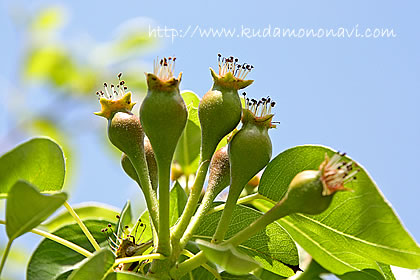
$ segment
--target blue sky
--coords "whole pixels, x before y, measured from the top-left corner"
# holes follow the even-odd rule
[[[256,67],[249,76],[256,81],[246,92],[256,97],[270,95],[277,101],[275,120],[282,122],[278,129],[270,131],[274,145],[274,156],[289,147],[302,144],[322,144],[346,152],[368,170],[416,240],[420,240],[420,225],[417,214],[420,209],[418,201],[419,194],[420,140],[420,89],[420,33],[419,24],[420,2],[414,1],[287,1],[196,1],[192,2],[118,1],[50,1],[20,2],[30,11],[52,4],[64,4],[70,13],[70,20],[64,35],[79,36],[88,35],[99,41],[112,40],[112,30],[125,20],[137,17],[146,17],[154,21],[153,26],[167,27],[185,31],[189,28],[229,28],[240,32],[242,26],[258,31],[268,27],[317,29],[322,28],[357,28],[361,33],[367,28],[391,28],[396,34],[395,38],[248,38],[235,37],[207,38],[194,37],[162,39],[159,48],[144,57],[144,61],[150,65],[154,57],[174,54],[178,57],[177,70],[184,72],[181,89],[191,89],[201,96],[210,88],[211,82],[208,66],[216,67],[216,54],[234,55]],[[137,195],[137,189],[123,174],[119,167],[119,162],[110,157],[97,142],[98,137],[105,137],[105,130],[103,135],[84,134],[76,139],[80,146],[79,157],[80,162],[71,199],[73,203],[93,200],[121,207],[128,196]],[[21,42],[8,16],[8,9],[12,2],[3,2],[0,7],[0,28],[3,39],[0,49],[2,63],[0,73],[1,78],[12,81],[16,78]],[[100,105],[89,108],[89,112],[96,111]],[[92,115],[86,112],[86,118],[96,118]],[[118,189],[112,189],[111,185],[119,185]],[[104,120],[96,119],[98,126]],[[0,91],[0,96],[4,97],[6,93]]]

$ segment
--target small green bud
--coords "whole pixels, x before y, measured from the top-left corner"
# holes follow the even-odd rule
[[[209,175],[208,186],[206,192],[212,192],[212,196],[215,197],[229,185],[230,181],[230,168],[228,151],[227,146],[225,146],[216,151],[213,156],[210,165],[210,171]]]
[[[306,170],[299,173],[294,177],[289,186],[284,202],[292,213],[319,214],[326,210],[332,202],[333,194],[339,191],[349,190],[343,186],[355,179],[355,176],[359,170],[353,170],[353,163],[341,161],[340,160],[343,155],[337,153],[330,159],[326,153],[325,158],[318,170]]]
[[[175,58],[165,58],[160,60],[159,64],[155,64],[154,73],[146,73],[148,88],[147,95],[143,101],[140,110],[140,118],[146,134],[149,139],[156,157],[157,162],[162,161],[166,164],[171,162],[177,144],[186,124],[187,118],[187,108],[180,94],[179,85],[181,78],[181,72],[177,79],[173,75],[173,69],[175,62]]]
[[[249,103],[243,111],[242,121],[243,125],[241,129],[234,135],[229,143],[229,153],[231,169],[231,186],[230,191],[239,195],[246,184],[261,170],[267,165],[271,158],[272,152],[272,144],[268,133],[268,129],[275,127],[271,121],[273,117],[270,110],[274,105],[269,98],[264,98],[258,102],[254,101],[250,106]]]
[[[210,91],[205,94],[199,104],[198,111],[202,134],[201,158],[206,160],[210,159],[219,142],[223,139],[223,137],[236,128],[240,120],[242,109],[241,102],[237,91],[246,87],[252,83],[252,80],[244,80],[253,67],[247,64],[239,64],[237,58],[230,57],[222,59],[219,53],[219,74],[217,74],[210,68],[211,74],[213,78],[213,85]]]

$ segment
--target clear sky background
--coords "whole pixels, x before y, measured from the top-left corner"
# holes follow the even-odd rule
[[[270,131],[273,142],[273,156],[292,146],[303,144],[323,144],[347,153],[367,169],[415,239],[420,240],[419,206],[420,142],[420,19],[420,1],[295,1],[171,1],[20,1],[29,12],[54,3],[62,4],[69,9],[70,21],[63,34],[77,38],[91,37],[98,41],[108,41],[117,35],[111,32],[121,23],[130,18],[147,17],[152,23],[152,27],[165,26],[184,31],[189,28],[231,28],[240,33],[241,25],[262,32],[267,26],[285,28],[357,28],[362,33],[367,28],[393,28],[396,38],[262,38],[206,38],[194,37],[161,39],[159,47],[147,54],[139,64],[151,66],[154,56],[174,55],[178,57],[176,71],[184,71],[181,89],[191,89],[201,96],[211,87],[211,81],[208,66],[216,67],[216,56],[219,52],[227,56],[234,55],[256,67],[248,77],[256,81],[246,91],[257,98],[268,95],[277,101],[275,120],[282,122],[277,129]],[[99,104],[91,103],[78,112],[91,124],[104,126],[103,135],[93,135],[88,129],[82,130],[76,138],[79,167],[72,181],[71,202],[96,201],[121,207],[128,197],[136,201],[137,189],[123,173],[117,161],[98,144],[98,139],[105,136],[105,121],[90,113],[99,109]],[[13,82],[17,77],[21,40],[8,15],[11,2],[2,1],[0,8],[1,56],[0,79]],[[9,98],[7,92],[0,90],[0,98]],[[5,110],[0,102],[0,118]],[[0,128],[8,124],[0,120]],[[121,70],[116,66],[113,72],[117,73]],[[13,146],[0,148],[3,152]],[[27,236],[20,239],[33,239]],[[87,48],[95,46],[82,45]]]

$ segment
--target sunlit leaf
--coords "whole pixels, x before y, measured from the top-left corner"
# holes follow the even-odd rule
[[[200,101],[199,97],[194,93],[190,91],[185,91],[181,94],[187,107],[188,111],[188,120],[184,131],[180,138],[176,149],[174,158],[180,165],[183,171],[183,173],[187,175],[195,173],[198,167],[199,155],[200,151],[201,139],[201,132],[200,125],[198,117],[198,105]]]
[[[254,235],[253,237],[238,246],[238,250],[249,255],[259,262],[265,269],[280,275],[289,277],[293,275],[298,268],[298,254],[296,246],[290,235],[276,222],[269,225],[263,230]],[[228,239],[238,232],[246,227],[263,214],[253,209],[238,204],[235,209],[233,215],[233,219],[226,234],[226,239]],[[221,216],[221,212],[216,212],[211,214],[206,215],[193,237],[198,239],[211,240]]]
[[[73,208],[80,218],[80,219],[85,220],[93,219],[97,220],[114,221],[116,220],[116,216],[120,212],[115,208],[108,205],[95,202],[88,202],[80,204],[76,205],[73,205]],[[49,231],[54,231],[66,225],[74,223],[74,219],[67,210],[64,210],[56,216],[41,225]]]
[[[13,240],[37,226],[46,219],[60,207],[67,199],[67,195],[64,193],[59,193],[51,195],[46,195],[40,194],[36,188],[24,181],[18,181],[10,190],[6,205],[6,231],[10,240]]]
[[[299,244],[324,267],[331,272],[338,274],[360,270],[376,270],[382,273],[376,261],[393,265],[410,268],[418,268],[420,264],[420,248],[407,232],[390,206],[366,171],[359,165],[360,171],[357,176],[357,180],[348,186],[354,191],[340,192],[335,195],[331,206],[324,213],[314,216],[299,214],[294,214],[279,221]],[[278,155],[267,167],[261,179],[259,193],[275,201],[279,201],[286,192],[289,184],[293,177],[302,170],[316,170],[324,159],[325,153],[331,155],[335,152],[325,147],[308,145],[291,148]]]
[[[13,184],[20,180],[24,180],[31,184],[35,185],[40,191],[60,191],[63,185],[65,173],[65,162],[63,153],[59,145],[50,139],[46,138],[33,138],[10,151],[0,157],[0,170],[4,170],[0,174],[0,197],[5,197]]]
[[[79,262],[85,259],[84,256],[60,244],[48,239],[44,239],[39,245],[32,255],[27,268],[27,280],[45,280],[66,279],[73,269],[77,268]],[[80,246],[93,253],[94,249],[80,228],[78,224],[74,223],[75,224],[67,225],[53,232],[53,234],[63,238]],[[86,220],[84,223],[97,241],[102,246],[109,246],[106,241],[107,237],[100,231],[110,223],[115,227],[114,220],[106,221]]]
[[[252,258],[245,254],[238,252],[231,244],[225,245],[214,244],[203,240],[197,240],[196,242],[199,247],[204,253],[207,259],[223,268],[226,272],[236,275],[245,275],[254,270],[260,267],[260,264]]]
[[[94,253],[95,254],[84,261],[83,262],[78,269],[73,271],[70,275],[68,279],[71,280],[85,280],[98,279],[102,279],[105,274],[108,270],[113,265],[115,258],[114,253],[109,249],[105,248],[100,251]]]

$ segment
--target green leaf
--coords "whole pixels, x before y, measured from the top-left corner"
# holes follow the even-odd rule
[[[230,274],[225,271],[224,271],[220,274],[223,280],[257,280],[261,279],[251,274],[245,275],[234,275]],[[266,280],[265,278],[264,280]]]
[[[145,277],[138,274],[126,272],[112,272],[106,276],[104,280],[139,280],[143,279],[147,280],[151,278],[149,278]]]
[[[214,275],[202,266],[199,266],[192,271],[187,274],[186,274],[179,279],[181,280],[215,280],[215,279]],[[194,254],[196,254],[200,252],[200,250],[195,242],[188,242],[185,248],[185,249]],[[180,255],[179,264],[189,258],[188,257],[184,255]],[[207,265],[217,271],[216,265],[208,261],[207,260]]]
[[[60,191],[63,185],[65,174],[65,162],[63,153],[59,145],[49,138],[34,138],[16,147],[12,150],[0,157],[0,170],[9,170],[9,172],[0,172],[0,197],[6,197],[11,187],[19,180],[24,180],[38,188],[41,192],[46,191]]]
[[[102,279],[108,270],[113,264],[115,260],[114,254],[111,250],[107,249],[102,250],[97,252],[89,258],[83,261],[83,262],[78,269],[73,271],[70,275],[68,279],[71,280],[85,280],[98,279]]]
[[[60,193],[52,195],[43,195],[34,187],[24,181],[18,181],[10,190],[6,206],[6,231],[10,240],[14,240],[21,235],[33,229],[55,212],[67,199],[67,195],[64,193]]]
[[[381,273],[376,270],[370,269],[366,269],[360,272],[360,271],[349,272],[342,275],[337,275],[337,277],[343,280],[396,280],[395,276],[393,274],[389,265],[378,263],[378,265],[381,271]]]
[[[249,256],[243,253],[238,252],[231,244],[223,245],[214,244],[203,240],[197,240],[196,242],[198,246],[204,253],[207,259],[223,268],[226,272],[236,275],[245,275],[254,270],[260,267],[259,263]]]
[[[53,241],[45,238],[39,245],[32,255],[27,268],[27,280],[45,280],[66,279],[73,269],[77,268],[79,262],[85,259],[85,257],[77,252]],[[53,234],[63,238],[80,246],[93,253],[94,249],[80,228],[78,224],[76,224],[67,225],[53,232]],[[115,225],[113,221],[106,221],[86,220],[84,223],[97,241],[102,246],[108,247],[107,238],[101,231],[101,229],[107,227],[108,223]]]
[[[78,215],[82,220],[92,219],[99,220],[113,221],[119,213],[117,209],[113,207],[108,205],[95,202],[87,202],[73,206],[73,208]],[[42,224],[43,227],[49,231],[54,231],[66,225],[74,223],[74,219],[66,209],[56,216]]]
[[[122,231],[125,226],[132,226],[132,219],[131,206],[130,201],[127,201],[122,210],[120,214],[119,213],[120,218],[117,223],[117,236],[121,236]]]
[[[280,224],[287,229],[294,239],[326,269],[337,274],[366,269],[381,270],[375,261],[408,268],[420,268],[420,248],[404,228],[388,202],[384,198],[367,172],[359,164],[361,171],[357,174],[357,179],[348,186],[355,191],[341,192],[336,194],[330,207],[322,214],[314,216],[299,214],[295,214],[280,220]],[[324,159],[325,153],[331,155],[335,152],[327,147],[307,145],[292,148],[285,151],[270,162],[262,176],[259,188],[259,193],[274,201],[279,201],[286,192],[290,182],[295,175],[304,170],[316,170]]]
[[[256,271],[258,272],[254,273],[259,279],[264,280],[276,280],[287,279],[286,277],[282,276],[279,275],[264,269],[260,270],[262,271]],[[312,279],[310,280],[314,280],[316,279]]]
[[[171,207],[170,212],[170,226],[173,226],[181,215],[183,211],[187,201],[187,196],[184,190],[178,182],[176,182],[171,190],[170,195],[170,203]]]
[[[238,246],[238,250],[251,256],[261,264],[263,268],[277,274],[288,277],[292,276],[297,269],[298,265],[298,254],[296,246],[294,242],[286,231],[276,222],[274,222],[245,242]],[[237,205],[233,214],[234,219],[230,225],[225,238],[228,239],[241,230],[246,227],[263,214],[262,213],[248,207]],[[221,212],[216,212],[209,215],[206,215],[193,237],[201,239],[211,240],[221,216]]]
[[[198,167],[201,141],[201,132],[200,125],[198,117],[198,105],[200,101],[199,97],[194,93],[190,91],[183,91],[181,94],[187,107],[188,111],[188,120],[184,131],[179,140],[175,153],[174,158],[180,165],[182,167],[183,173],[187,175],[195,173]]]

